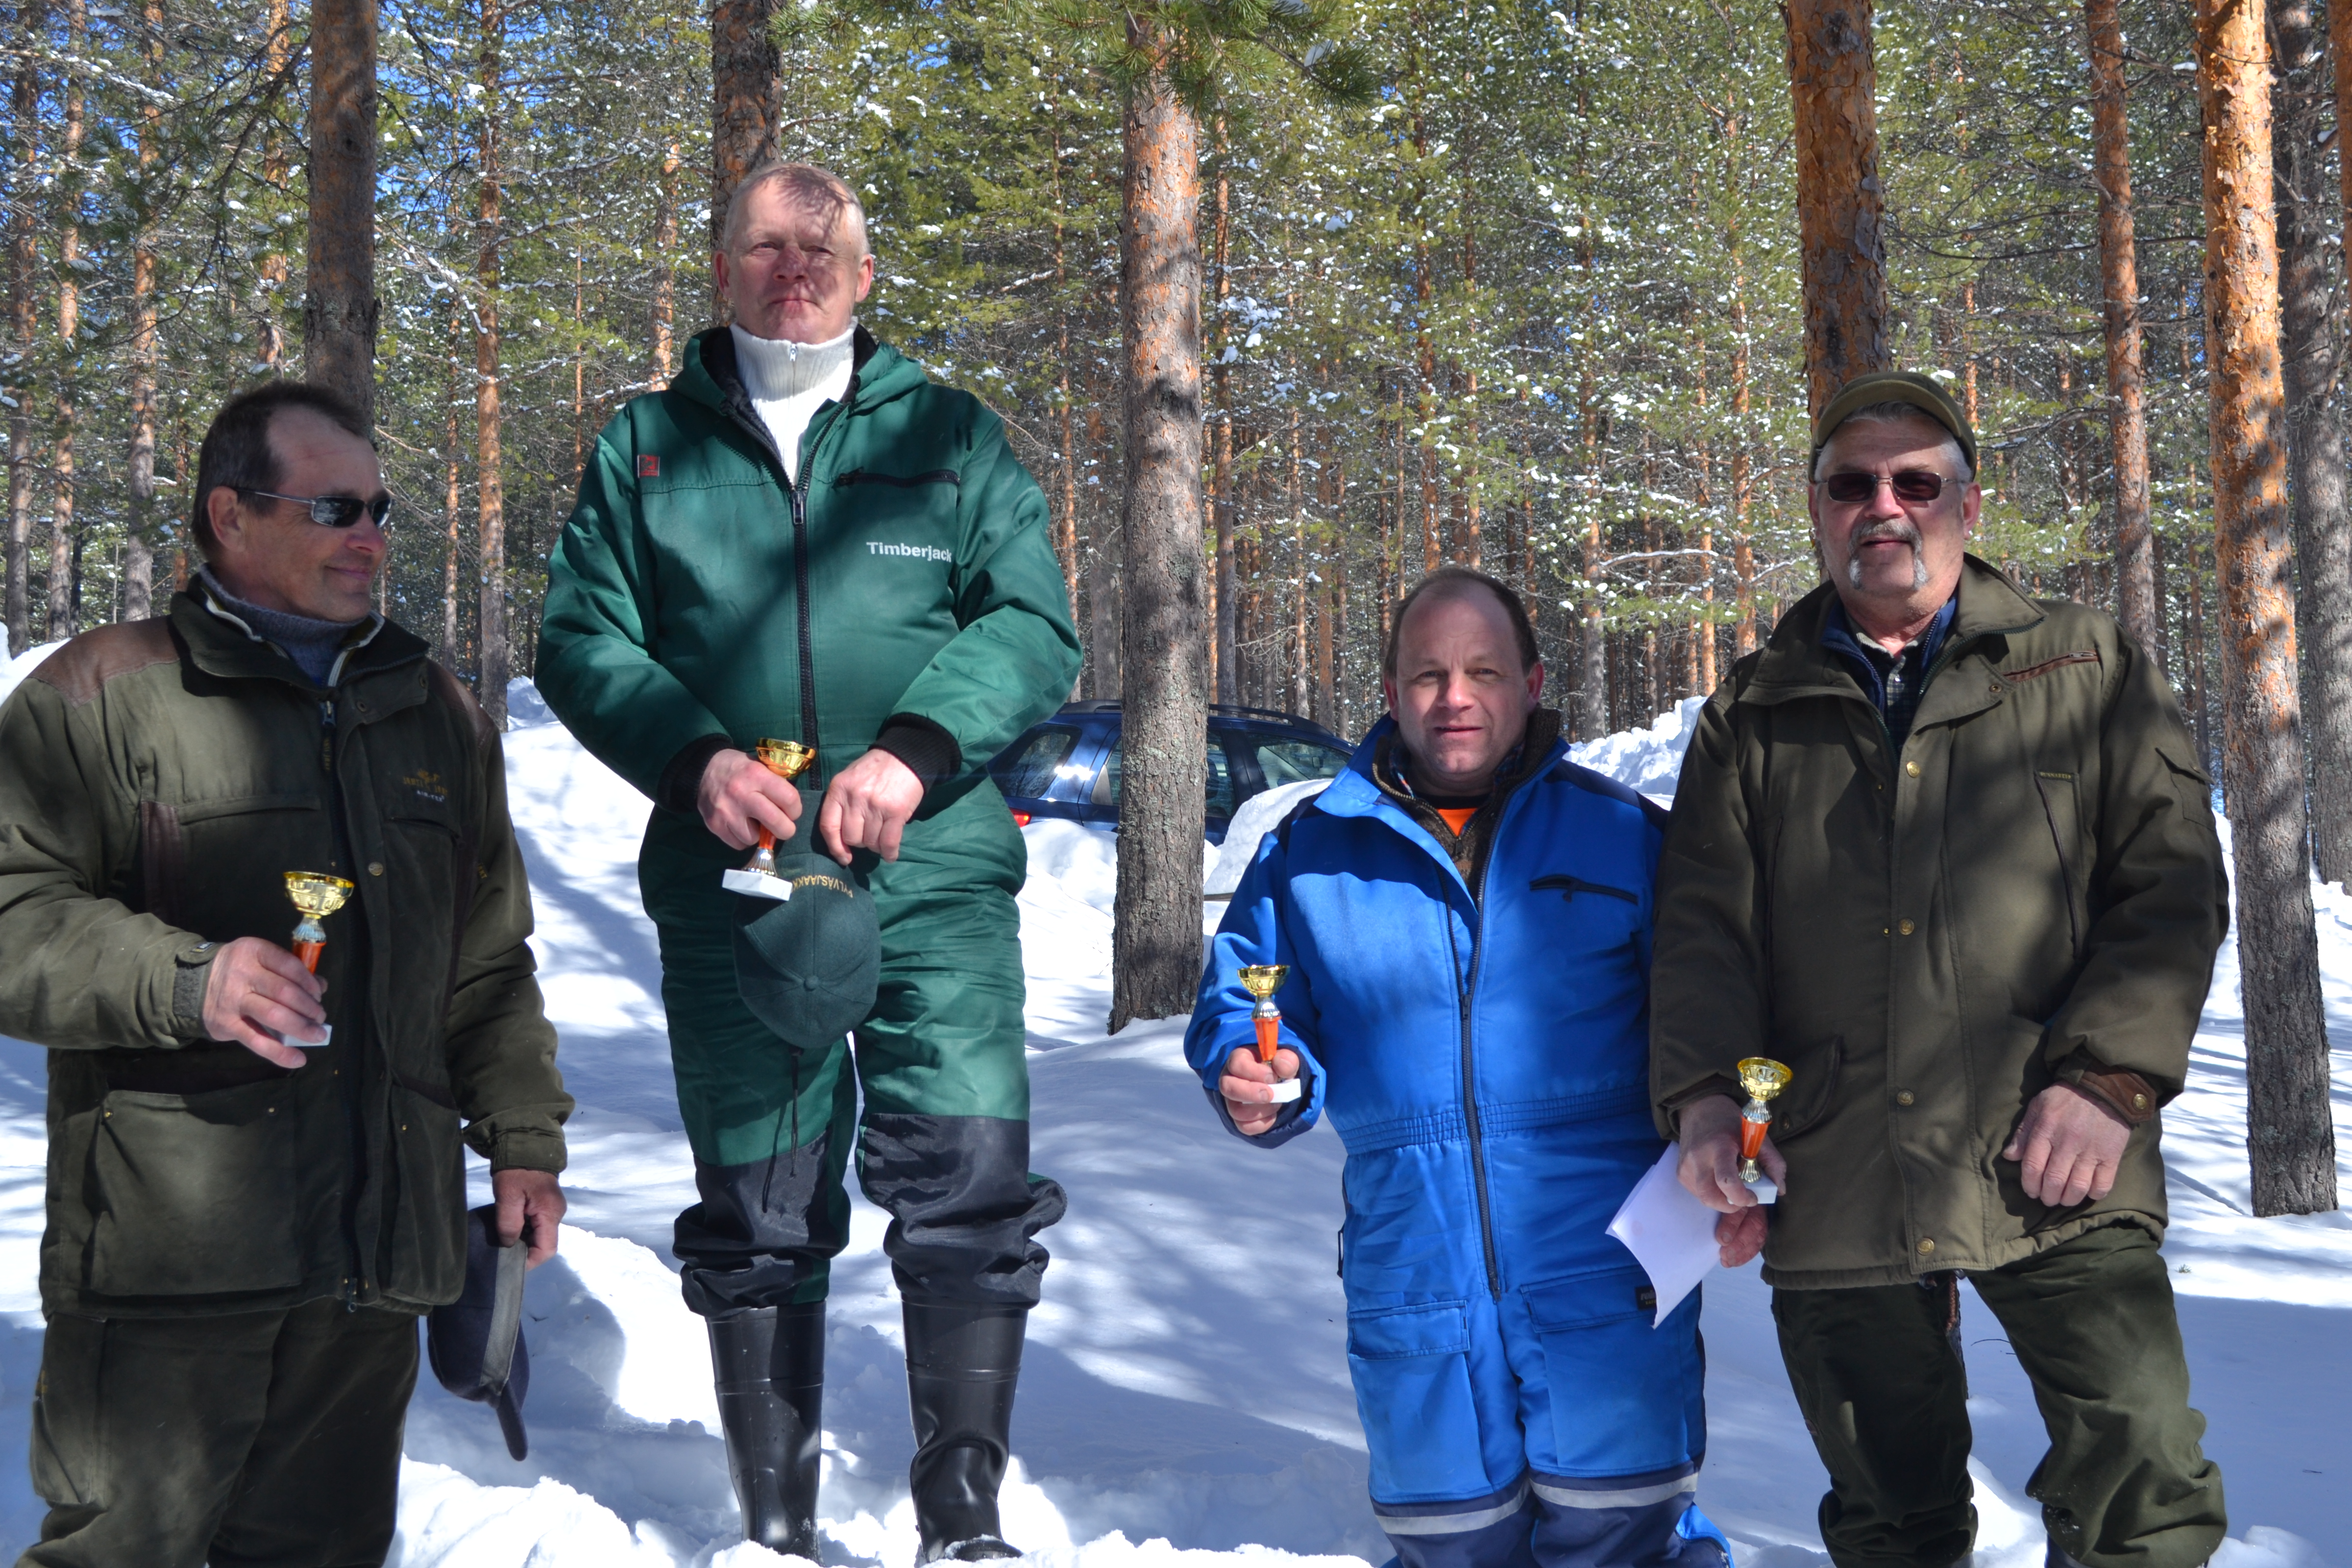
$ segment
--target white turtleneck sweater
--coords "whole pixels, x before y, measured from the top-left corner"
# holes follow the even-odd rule
[[[736,324],[730,330],[737,354],[738,373],[761,420],[772,436],[790,480],[797,485],[800,440],[814,413],[826,402],[845,397],[852,373],[852,356],[856,325],[850,329],[830,342],[811,344],[769,340],[755,336]]]

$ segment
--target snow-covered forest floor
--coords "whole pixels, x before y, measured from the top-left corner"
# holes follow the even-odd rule
[[[1110,889],[1108,837],[1046,823],[1032,827],[1032,876],[1022,897],[1037,1167],[1069,1188],[1070,1215],[1044,1237],[1055,1254],[1019,1393],[1006,1533],[1054,1568],[1231,1568],[1234,1559],[1385,1559],[1370,1515],[1334,1257],[1341,1149],[1326,1130],[1266,1154],[1222,1132],[1180,1056],[1181,1020],[1137,1026],[1107,1038]],[[507,737],[513,805],[534,878],[541,973],[576,1098],[562,1255],[530,1277],[530,1459],[509,1461],[488,1411],[447,1397],[426,1374],[409,1417],[400,1546],[402,1568],[597,1568],[625,1564],[751,1565],[777,1559],[737,1541],[702,1331],[680,1302],[667,1250],[672,1217],[694,1194],[667,1059],[654,932],[639,910],[633,863],[647,803],[543,721]],[[2175,1222],[2168,1246],[2210,1453],[2227,1475],[2232,1541],[2214,1561],[2224,1568],[2352,1566],[2352,1445],[2339,1410],[2352,1374],[2352,1216],[2252,1220],[2243,1152],[2244,1059],[2234,946],[2225,949],[2199,1038],[2190,1090],[2165,1117]],[[880,1247],[884,1217],[860,1201],[850,1247],[835,1267],[829,1328],[823,1561],[907,1568],[916,1546],[904,1472],[910,1453],[896,1301]],[[1699,1498],[1738,1543],[1742,1568],[1823,1564],[1813,1516],[1823,1479],[1781,1373],[1765,1291],[1752,1266],[1705,1288],[1711,1449]],[[44,1168],[42,1052],[0,1041],[0,1552],[11,1556],[37,1532],[40,1509],[26,1478],[27,1417],[43,1330],[34,1285]],[[1990,1314],[1970,1298],[1963,1320],[1973,1389],[1980,1563],[2025,1568],[2043,1561],[2038,1517],[2021,1490],[2043,1444],[2030,1392]],[[1652,731],[1598,742],[1585,759],[1652,793],[1670,792],[1679,714]],[[2352,1046],[2352,898],[2317,888],[2330,1027]],[[2352,1052],[2337,1050],[2338,1124],[2352,1096]]]

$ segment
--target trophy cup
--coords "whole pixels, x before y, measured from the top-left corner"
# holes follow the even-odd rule
[[[1286,979],[1288,964],[1242,965],[1237,975],[1245,990],[1256,1000],[1251,1016],[1256,1037],[1256,1052],[1260,1062],[1272,1063],[1279,1047],[1280,1014],[1271,998]],[[1297,1100],[1303,1092],[1303,1082],[1297,1079],[1274,1082],[1270,1098],[1274,1103],[1286,1103]]]
[[[1741,1111],[1739,1178],[1753,1189],[1759,1204],[1774,1204],[1780,1193],[1775,1184],[1762,1173],[1758,1161],[1772,1116],[1769,1103],[1790,1083],[1793,1074],[1787,1066],[1769,1058],[1756,1058],[1741,1059],[1737,1065],[1740,1082],[1752,1097]]]
[[[774,855],[774,834],[763,826],[758,827],[758,847],[745,866],[723,873],[722,883],[729,890],[782,900],[791,898],[791,883],[778,874]],[[772,773],[788,781],[797,779],[815,760],[816,751],[799,742],[763,738],[755,742],[754,754]]]
[[[299,916],[289,945],[309,971],[315,974],[327,935],[320,921],[341,908],[355,889],[351,880],[322,873],[294,871],[283,874],[288,893]],[[309,1042],[289,1038],[281,1032],[278,1037],[281,1042],[299,1048],[315,1048],[331,1042],[331,1026],[321,1024],[321,1039]]]

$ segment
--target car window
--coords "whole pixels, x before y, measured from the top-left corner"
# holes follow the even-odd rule
[[[1336,777],[1347,765],[1349,754],[1320,742],[1298,739],[1271,740],[1255,737],[1245,742],[1251,746],[1268,789],[1297,782]]]
[[[1057,776],[1057,771],[1068,761],[1081,732],[1073,727],[1045,726],[1034,731],[992,772],[1001,792],[1008,797],[1040,799],[1047,796]]]
[[[1235,805],[1235,788],[1232,761],[1221,739],[1212,736],[1206,744],[1207,792],[1205,815],[1213,819],[1230,818]],[[1119,795],[1122,748],[1115,742],[1097,780],[1092,800],[1097,805],[1116,806]]]

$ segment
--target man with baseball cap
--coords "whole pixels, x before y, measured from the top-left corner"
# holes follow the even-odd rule
[[[1687,753],[1660,865],[1653,994],[1653,1100],[1662,1131],[1681,1141],[1681,1180],[1713,1208],[1727,1265],[1762,1252],[1790,1382],[1832,1482],[1819,1521],[1834,1563],[1943,1568],[1970,1552],[1974,1533],[1958,1282],[1966,1275],[2032,1381],[2052,1445],[2027,1488],[2042,1505],[2051,1564],[2183,1568],[2207,1562],[2225,1532],[2221,1475],[2205,1457],[2159,1241],[2167,1220],[2158,1108],[2179,1092],[2228,904],[2207,775],[2160,668],[2104,614],[2070,602],[2032,600],[1963,548],[1979,512],[1974,433],[1948,395],[1927,376],[1875,372],[1843,388],[1816,423],[1808,510],[1828,583],[1801,601],[1712,697]],[[1738,1177],[1738,1060],[1774,1058],[1792,1069],[1760,1161],[1780,1194],[1769,1209]]]

